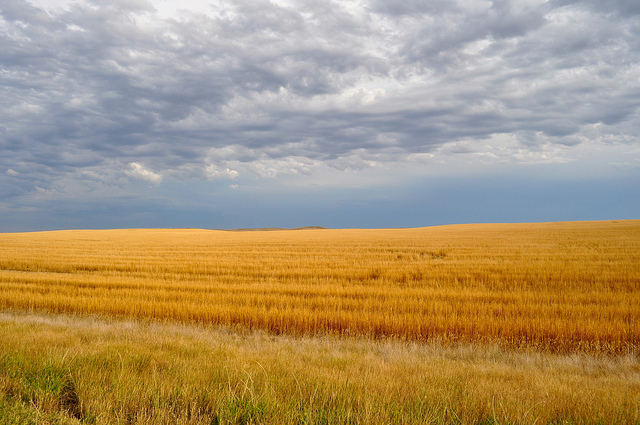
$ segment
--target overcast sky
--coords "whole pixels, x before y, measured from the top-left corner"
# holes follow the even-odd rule
[[[411,227],[474,222],[513,222],[640,218],[640,3],[636,0],[270,0],[205,0],[176,2],[165,0],[1,0],[0,5],[0,232],[77,228],[172,227],[234,228],[239,227]]]

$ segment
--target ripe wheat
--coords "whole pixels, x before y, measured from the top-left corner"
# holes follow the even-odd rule
[[[492,342],[508,347],[528,347],[557,351],[587,351],[623,353],[636,348],[640,338],[640,220],[627,221],[445,226],[415,229],[234,232],[205,230],[91,230],[12,234],[0,234],[0,308],[121,316],[226,325],[299,335],[324,333],[391,337],[413,340],[439,339],[443,341]]]

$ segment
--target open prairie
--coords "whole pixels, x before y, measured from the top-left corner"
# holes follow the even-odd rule
[[[0,367],[0,422],[10,424],[359,424],[640,423],[640,365],[638,358],[640,303],[640,221],[467,225],[392,230],[278,230],[243,232],[200,230],[88,230],[0,235]]]
[[[640,335],[640,220],[622,221],[461,225],[411,229],[364,230],[285,230],[242,232],[188,229],[138,230],[89,230],[0,234],[0,309],[100,315],[227,326],[291,335],[348,335],[422,341],[489,343],[505,348],[521,348],[560,352],[627,354],[636,350]]]
[[[0,312],[0,424],[31,424],[168,424],[271,424],[275,425],[326,424],[634,424],[640,423],[640,363],[636,356],[613,356],[504,350],[494,345],[457,344],[444,346],[434,341],[423,343],[385,339],[333,336],[303,336],[275,335],[260,331],[237,333],[224,328],[80,316]]]

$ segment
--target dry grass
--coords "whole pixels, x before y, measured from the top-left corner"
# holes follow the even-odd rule
[[[259,331],[240,334],[217,328],[107,320],[97,318],[0,313],[0,423],[12,424],[251,424],[545,424],[640,423],[640,364],[635,356],[614,357],[501,350],[498,346],[453,345],[331,336],[302,337],[276,336]]]
[[[274,334],[382,336],[414,341],[481,342],[512,348],[531,348],[561,352],[624,353],[634,351],[640,338],[640,220],[531,224],[465,225],[393,230],[316,230],[249,232],[193,230],[138,230],[70,231],[0,235],[0,308],[6,309],[106,315],[261,329]]]

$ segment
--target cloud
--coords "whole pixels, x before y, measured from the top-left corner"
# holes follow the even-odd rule
[[[229,179],[233,180],[238,176],[238,172],[234,170],[227,168],[221,169],[216,166],[212,164],[206,167],[205,172],[208,178],[212,180],[215,179]]]
[[[128,177],[158,186],[174,178],[179,181],[229,179],[242,181],[314,175],[327,167],[347,176],[366,168],[398,167],[402,171],[404,161],[446,162],[457,156],[483,164],[509,162],[539,162],[548,158],[572,160],[567,148],[589,142],[638,144],[640,95],[640,17],[636,1],[503,0],[488,2],[448,1],[342,0],[334,2],[221,0],[197,9],[167,9],[165,3],[139,0],[62,2],[59,8],[49,2],[6,0],[0,8],[0,168],[10,171],[0,175],[4,202],[41,191],[102,190],[114,186],[126,191]],[[510,143],[486,146],[502,139]]]
[[[130,169],[124,172],[128,175],[135,178],[143,180],[156,185],[162,181],[162,175],[153,172],[147,169],[137,162],[134,162],[129,164]]]
[[[552,5],[559,7],[565,6],[582,7],[590,8],[599,13],[615,13],[622,18],[636,15],[640,15],[640,3],[630,0],[610,0],[606,1],[590,0],[552,0]]]

